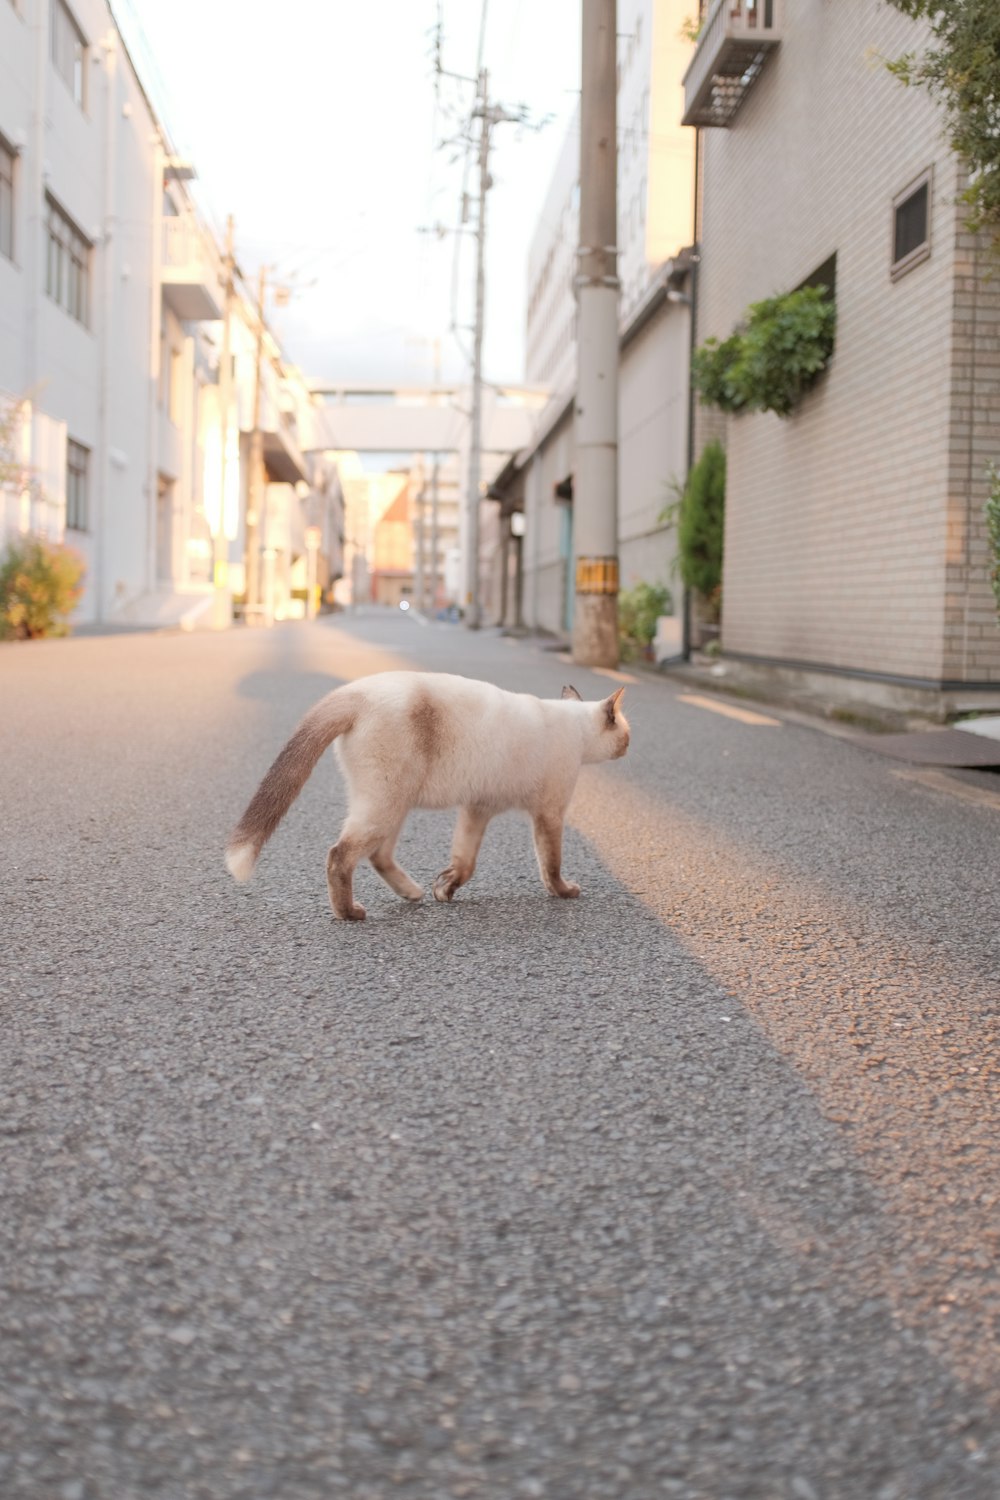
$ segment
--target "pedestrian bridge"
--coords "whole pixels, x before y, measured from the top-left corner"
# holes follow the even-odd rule
[[[312,385],[312,392],[323,402],[317,421],[316,446],[326,450],[371,452],[469,452],[473,389],[467,385],[440,384],[409,386],[383,384]],[[536,416],[549,398],[545,388],[483,385],[481,447],[484,455],[511,455],[526,446],[530,440]]]

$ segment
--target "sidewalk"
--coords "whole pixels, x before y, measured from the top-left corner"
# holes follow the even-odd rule
[[[916,765],[977,773],[1000,769],[1000,713],[978,713],[966,725],[957,720],[947,723],[913,709],[889,708],[865,701],[845,702],[843,679],[830,674],[829,690],[824,692],[824,673],[786,672],[784,678],[739,662],[696,655],[689,661],[676,660],[663,663],[625,662],[621,669],[645,680],[667,677],[695,692],[764,705],[780,713],[783,717]],[[520,638],[537,650],[569,653],[570,639],[527,633]]]

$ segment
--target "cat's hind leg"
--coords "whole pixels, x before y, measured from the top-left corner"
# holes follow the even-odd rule
[[[424,893],[423,889],[394,859],[394,847],[400,831],[398,827],[392,835],[383,841],[371,854],[370,861],[374,869],[396,894],[409,901],[419,901]]]
[[[453,838],[449,866],[439,874],[434,883],[433,892],[435,899],[440,902],[451,901],[457,889],[471,879],[486,828],[491,814],[479,808],[464,807],[460,809]]]
[[[365,908],[353,898],[353,875],[359,860],[371,856],[384,844],[390,833],[384,825],[360,818],[352,813],[344,824],[337,842],[329,851],[326,866],[330,902],[334,915],[341,920],[361,921],[366,917]]]
[[[563,819],[549,814],[535,814],[533,821],[534,840],[539,867],[543,882],[550,893],[563,898],[574,898],[580,895],[579,885],[562,879],[561,866]]]

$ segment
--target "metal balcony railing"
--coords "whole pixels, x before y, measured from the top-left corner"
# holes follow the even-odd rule
[[[764,65],[769,51],[781,43],[784,0],[714,0],[705,17],[699,35],[696,50],[684,78],[685,102],[684,125],[706,127],[729,127]]]

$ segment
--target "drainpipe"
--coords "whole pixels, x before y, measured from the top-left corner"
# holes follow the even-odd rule
[[[689,477],[694,464],[696,396],[692,376],[694,355],[697,345],[697,314],[701,255],[700,174],[702,167],[701,144],[701,130],[695,128],[694,188],[694,242],[690,273],[688,426],[687,439],[687,473]],[[685,584],[683,596],[682,637],[682,655],[685,662],[691,659],[692,613],[691,590]]]

